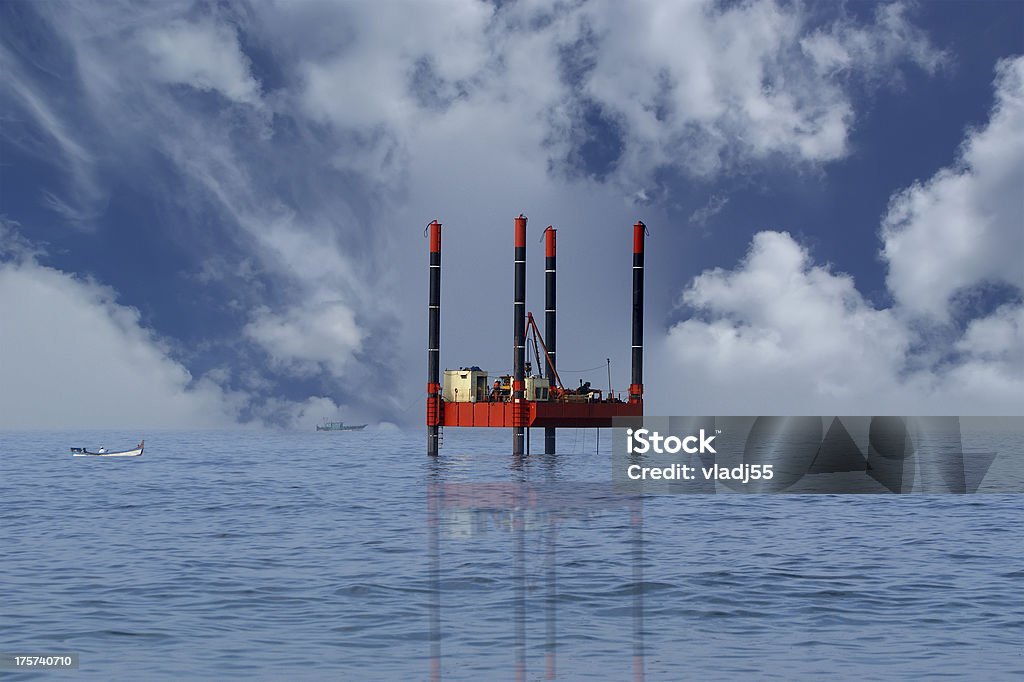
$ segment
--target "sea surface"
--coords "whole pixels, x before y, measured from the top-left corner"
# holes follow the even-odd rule
[[[345,433],[219,432],[0,432],[0,653],[78,653],[81,667],[74,671],[0,672],[0,679],[161,680],[165,679],[348,680],[738,679],[1021,679],[1024,675],[1024,495],[700,495],[627,497],[612,490],[608,432],[564,430],[557,457],[512,458],[507,430],[449,431],[439,459],[425,457],[423,432],[368,431]],[[132,459],[71,458],[69,446],[126,448],[146,438],[145,456]],[[533,450],[544,449],[541,430],[533,433]]]

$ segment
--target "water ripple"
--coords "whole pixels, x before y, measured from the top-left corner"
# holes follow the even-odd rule
[[[871,679],[1007,679],[1020,673],[1024,622],[1024,508],[1014,496],[945,497],[709,496],[623,498],[608,487],[608,454],[576,453],[512,461],[506,433],[467,433],[451,440],[438,460],[424,458],[422,434],[167,433],[147,435],[147,454],[138,461],[98,462],[65,457],[68,442],[129,442],[136,434],[2,434],[5,456],[0,484],[1,651],[62,650],[80,653],[82,679],[424,679],[434,670],[451,679],[544,679],[550,663],[564,679],[630,679],[640,663],[651,679],[820,679],[856,676]]]

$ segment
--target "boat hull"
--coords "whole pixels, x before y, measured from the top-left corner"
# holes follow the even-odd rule
[[[124,451],[108,452],[91,452],[84,448],[70,448],[72,456],[77,457],[137,457],[142,455],[144,450],[144,440],[134,449]]]
[[[80,453],[72,453],[72,456],[77,457],[137,457],[142,455],[142,450],[137,450],[135,451],[118,452],[108,453],[94,453],[90,452]]]

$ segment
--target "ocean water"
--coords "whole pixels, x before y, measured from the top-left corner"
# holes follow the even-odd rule
[[[598,445],[594,431],[563,431],[558,456],[512,459],[508,431],[448,431],[441,458],[426,458],[422,432],[368,431],[353,433],[156,432],[144,433],[0,433],[0,653],[78,653],[78,671],[0,672],[0,679],[172,680],[201,678],[278,680],[685,679],[1020,679],[1024,672],[1024,497],[1019,495],[837,496],[622,496],[611,489],[608,431]],[[147,452],[139,459],[70,458],[69,446],[128,446],[145,436]],[[532,447],[543,449],[538,429]]]

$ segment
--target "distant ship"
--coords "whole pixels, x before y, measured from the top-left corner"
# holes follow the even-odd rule
[[[364,429],[368,424],[354,425],[346,425],[340,421],[327,421],[325,420],[323,424],[316,426],[316,431],[355,431]]]

